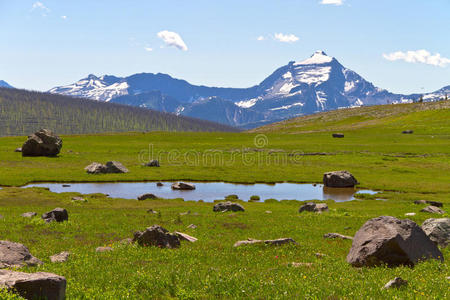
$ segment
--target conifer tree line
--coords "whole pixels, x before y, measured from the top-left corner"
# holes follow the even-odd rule
[[[145,131],[238,131],[238,129],[232,127],[194,118],[177,116],[173,114],[155,111],[147,109],[111,103],[107,103],[81,98],[76,98],[54,94],[14,89],[0,88],[0,136],[7,136],[28,135],[42,128],[47,128],[59,134],[78,134],[112,132]]]

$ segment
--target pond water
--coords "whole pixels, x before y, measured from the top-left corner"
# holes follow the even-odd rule
[[[359,190],[352,188],[327,188],[320,184],[315,185],[311,184],[284,183],[268,184],[240,184],[220,182],[190,182],[196,185],[196,190],[183,191],[177,190],[172,190],[171,186],[173,182],[163,182],[163,187],[158,187],[155,182],[116,182],[114,183],[64,183],[45,183],[31,184],[23,187],[45,187],[56,193],[67,192],[76,192],[84,194],[99,193],[107,194],[111,197],[118,198],[135,199],[140,195],[147,193],[152,193],[159,197],[168,199],[181,198],[188,200],[211,202],[218,199],[224,199],[225,196],[232,194],[238,195],[241,200],[248,201],[252,195],[260,196],[262,202],[267,199],[288,200],[298,200],[303,201],[316,199],[317,200],[324,200],[331,199],[337,202],[341,202],[354,200],[355,192],[375,194],[376,192],[369,190]]]

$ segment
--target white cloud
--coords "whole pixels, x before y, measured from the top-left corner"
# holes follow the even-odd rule
[[[187,45],[185,43],[179,34],[177,33],[165,30],[158,33],[157,36],[162,39],[165,43],[166,45],[175,47],[183,51],[187,51],[188,49]]]
[[[153,48],[149,47],[145,47],[145,49],[144,47],[145,51],[149,52],[153,51]]]
[[[50,11],[51,10],[42,3],[43,2],[37,1],[34,4],[33,2],[32,9],[30,10],[34,11],[35,10],[39,10],[41,11],[43,16],[46,16]]]
[[[263,36],[258,36],[257,39],[259,41],[264,41],[265,39],[265,37]]]
[[[383,54],[383,57],[388,60],[391,61],[403,60],[409,63],[420,63],[432,65],[437,66],[444,67],[448,64],[450,64],[450,59],[442,56],[438,53],[432,55],[429,51],[421,49],[423,50],[409,51],[403,52],[399,51],[387,54]]]
[[[343,0],[323,0],[319,3],[327,5],[336,5],[338,6],[343,4]]]
[[[64,15],[60,17],[63,19],[64,20],[68,19],[67,18],[67,16]]]
[[[274,39],[280,41],[280,42],[291,43],[296,42],[300,39],[298,37],[293,34],[290,34],[276,33],[274,37]]]

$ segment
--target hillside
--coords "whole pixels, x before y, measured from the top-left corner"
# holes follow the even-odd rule
[[[342,109],[295,118],[257,128],[249,132],[270,133],[303,133],[327,131],[350,131],[358,129],[394,130],[399,131],[408,129],[413,130],[419,133],[450,134],[450,101],[439,101],[435,102],[414,103],[389,105],[381,105]]]
[[[85,99],[77,99],[72,97],[14,89],[0,88],[0,136],[28,135],[40,128],[50,128],[59,134],[77,134],[111,132],[144,131],[238,131],[234,128],[207,121],[186,117],[177,116],[172,114],[118,104],[106,103]]]

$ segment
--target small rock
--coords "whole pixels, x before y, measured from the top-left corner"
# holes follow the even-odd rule
[[[214,205],[213,210],[215,212],[219,212],[234,211],[232,212],[241,211],[245,211],[244,207],[241,205],[240,204],[228,201],[226,202],[220,202]]]
[[[16,152],[22,152],[22,148],[20,147],[18,148],[17,148],[13,151]]]
[[[133,242],[132,238],[127,238],[122,240],[119,242],[122,244],[131,244]]]
[[[171,187],[175,190],[195,190],[195,185],[187,183],[179,182],[175,183],[173,183]]]
[[[268,210],[264,212],[267,214],[271,214],[272,212],[273,211],[268,211]]]
[[[326,257],[326,255],[321,253],[315,253],[315,255],[317,258],[321,258]]]
[[[113,251],[113,248],[107,246],[105,247],[98,247],[96,248],[96,252],[99,252],[100,253]]]
[[[71,185],[67,184],[63,184],[62,187],[71,187]]]
[[[422,209],[421,212],[424,212],[438,214],[445,214],[445,211],[435,206],[429,205],[431,206],[428,206]]]
[[[180,245],[180,241],[179,237],[175,234],[171,234],[164,228],[158,225],[154,225],[142,231],[138,231],[134,233],[133,242],[137,242],[141,246],[157,246],[163,248],[178,248]]]
[[[107,167],[100,163],[94,162],[84,168],[88,174],[102,174],[107,172]]]
[[[327,204],[323,203],[317,203],[319,204],[312,202],[308,202],[300,207],[299,209],[299,213],[301,213],[304,211],[314,212],[318,213],[327,212],[329,211]]]
[[[32,273],[26,273],[7,270],[0,270],[0,286],[1,286],[17,294],[26,299],[37,299],[60,300],[65,299],[66,283],[66,279],[63,277],[55,274],[42,272]]]
[[[441,247],[445,248],[450,242],[450,218],[442,218],[436,219],[432,218],[424,221],[421,227],[427,236],[434,242]]]
[[[156,214],[158,214],[158,212],[153,210],[154,209],[149,209],[148,208],[147,213]]]
[[[159,161],[157,160],[151,160],[151,161],[145,164],[144,165],[144,166],[151,167],[160,167]]]
[[[405,216],[414,216],[417,214],[412,212],[410,213],[405,213]]]
[[[72,197],[72,201],[77,202],[88,202],[87,200],[82,197],[74,196],[76,197]]]
[[[346,226],[348,227],[344,227],[344,230],[348,230],[352,228],[350,227]]]
[[[443,203],[442,202],[426,200],[417,200],[413,202],[416,204],[430,204],[432,206],[439,207],[443,207]]]
[[[55,221],[58,222],[68,221],[68,213],[66,209],[62,208],[55,208],[55,209],[42,215],[42,219],[43,219],[48,223]]]
[[[401,132],[403,133],[401,134],[413,134],[413,130],[405,130]]]
[[[179,213],[180,216],[188,215],[192,212],[188,211],[186,212]]]
[[[27,218],[31,218],[37,216],[37,213],[35,212],[28,212],[24,213],[20,216]]]
[[[399,277],[397,277],[387,283],[383,288],[386,289],[394,288],[398,288],[409,285],[408,284],[408,282]]]
[[[277,246],[290,243],[297,245],[297,243],[291,238],[283,238],[272,240],[258,240],[249,238],[249,239],[241,241],[236,242],[233,247],[237,247],[245,245],[256,244],[260,244],[273,245]]]
[[[50,256],[50,261],[54,263],[61,262],[66,262],[71,253],[67,251],[64,251],[60,253],[52,256]]]
[[[331,239],[340,238],[338,239],[349,240],[353,240],[353,237],[347,236],[337,233],[328,233],[324,235],[323,238]]]
[[[296,262],[295,262],[290,262],[292,263],[288,264],[289,266],[296,267],[312,267],[313,265],[313,263]]]
[[[141,201],[149,199],[157,199],[158,197],[153,194],[149,193],[141,195],[137,198],[137,199]]]
[[[344,138],[344,134],[342,133],[333,133],[332,136],[334,138]]]
[[[191,224],[187,226],[187,228],[194,229],[198,228],[197,227],[196,225],[192,224]]]
[[[174,232],[174,234],[175,234],[180,238],[178,239],[190,242],[196,242],[198,239],[189,235],[188,235],[184,233],[178,232]]]
[[[165,186],[164,185],[164,184],[160,182],[159,181],[156,185],[159,187]]]
[[[346,171],[332,171],[334,172],[330,172],[324,173],[323,178],[323,182],[326,187],[336,187],[340,188],[349,187],[353,187],[359,183],[356,179],[350,172]]]
[[[2,240],[4,241],[0,241],[0,269],[7,268],[19,268],[25,266],[34,266],[38,265],[43,264],[40,260],[33,256],[32,256],[27,247],[22,244]]]
[[[125,167],[119,162],[115,161],[114,161],[108,161],[106,164],[106,173],[127,173],[130,171]]]

